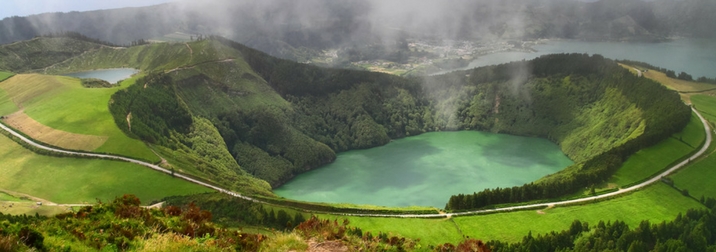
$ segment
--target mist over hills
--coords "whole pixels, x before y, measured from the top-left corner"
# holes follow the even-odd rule
[[[198,2],[183,1],[146,7],[80,12],[42,14],[25,17],[11,17],[0,20],[0,43],[4,44],[29,39],[39,35],[65,31],[77,32],[112,43],[127,44],[131,41],[156,37],[176,32],[192,34],[220,35],[280,57],[294,59],[297,50],[316,50],[370,43],[390,45],[401,39],[414,38],[449,40],[497,40],[552,38],[569,38],[591,40],[624,40],[659,41],[671,36],[702,37],[715,37],[716,30],[711,27],[716,21],[712,14],[716,11],[716,2],[705,0],[688,0],[680,1],[604,0],[596,2],[587,2],[568,0],[547,0],[469,1],[465,0],[439,1],[418,1],[300,0],[236,1],[214,0]]]

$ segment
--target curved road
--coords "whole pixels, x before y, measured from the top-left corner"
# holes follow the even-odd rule
[[[705,153],[712,142],[712,134],[708,124],[701,114],[692,107],[692,109],[697,115],[703,124],[706,135],[706,140],[702,148],[690,157],[656,176],[639,184],[610,193],[589,197],[570,200],[542,203],[492,209],[488,209],[453,213],[425,214],[368,214],[354,213],[356,214],[312,211],[315,213],[350,216],[375,217],[419,218],[436,218],[502,212],[560,205],[566,205],[603,199],[634,191],[656,182],[662,178],[685,166],[693,160],[699,157]],[[190,182],[204,186],[232,196],[259,203],[275,205],[216,186],[198,180],[181,174],[173,174],[171,171],[153,164],[129,158],[105,154],[87,153],[63,150],[53,148],[38,144],[11,129],[3,124],[0,124],[0,128],[10,133],[25,142],[35,147],[54,152],[78,156],[108,159],[124,161],[140,165],[181,178]]]

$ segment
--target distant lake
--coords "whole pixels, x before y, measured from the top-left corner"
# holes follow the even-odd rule
[[[433,132],[395,140],[383,146],[361,150],[355,150],[339,153],[335,162],[299,175],[274,191],[277,195],[296,200],[316,202],[367,204],[387,206],[431,206],[443,208],[453,194],[478,192],[488,188],[520,186],[561,170],[574,163],[563,154],[557,145],[545,139],[474,131],[459,131],[457,132]]]
[[[118,68],[114,69],[105,69],[89,71],[79,72],[67,74],[64,76],[68,76],[80,78],[92,78],[101,79],[113,84],[115,84],[120,81],[126,79],[139,72],[140,71],[135,69],[129,68]]]
[[[696,78],[703,76],[711,78],[716,78],[716,40],[710,39],[677,39],[668,42],[656,43],[614,42],[588,42],[572,40],[564,40],[550,41],[544,44],[540,44],[533,47],[538,52],[504,52],[480,56],[470,63],[468,67],[461,69],[469,69],[478,67],[506,63],[513,61],[528,60],[547,54],[562,53],[577,53],[600,54],[608,58],[620,60],[626,59],[645,62],[655,66],[673,70],[678,73],[684,71]]]

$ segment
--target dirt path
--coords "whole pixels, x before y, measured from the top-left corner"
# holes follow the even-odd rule
[[[642,71],[636,68],[632,68],[636,71],[637,71],[637,75],[638,77],[642,77]]]
[[[190,58],[193,59],[193,51],[189,44],[187,43],[185,43],[186,47],[189,49],[190,53]]]
[[[702,156],[708,149],[712,142],[712,132],[708,123],[698,111],[692,108],[699,118],[704,126],[706,134],[706,140],[702,148],[690,157],[648,180],[633,186],[627,188],[623,188],[617,191],[600,195],[570,200],[524,205],[509,207],[450,213],[424,214],[379,214],[357,213],[343,213],[312,211],[314,213],[327,214],[345,216],[374,217],[417,218],[449,218],[453,216],[463,216],[479,214],[506,212],[517,210],[521,210],[559,206],[595,201],[609,198],[637,190],[659,181],[664,177],[685,166],[695,159]],[[232,196],[257,203],[272,205],[274,204],[260,200],[207,183],[161,167],[157,165],[125,157],[103,154],[69,151],[52,148],[37,143],[27,138],[1,123],[0,128],[32,146],[37,148],[68,155],[108,159],[123,161],[141,165],[173,176]]]
[[[27,198],[32,201],[41,203],[42,205],[49,206],[73,207],[80,206],[88,206],[93,204],[85,204],[87,203],[79,204],[61,204],[55,203],[46,199],[41,198],[27,194],[22,193],[8,190],[4,189],[0,189],[0,193],[1,192],[17,197],[22,197]]]
[[[165,71],[165,73],[170,73],[181,70],[191,69],[199,65],[214,63],[221,63],[228,62],[232,62],[236,59],[232,58],[228,58],[226,59],[217,60],[211,61],[203,62],[188,66],[179,67],[169,70]]]

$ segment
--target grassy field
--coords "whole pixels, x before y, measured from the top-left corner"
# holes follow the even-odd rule
[[[619,186],[625,186],[645,179],[665,168],[670,164],[691,152],[699,146],[705,137],[703,126],[697,116],[693,114],[689,123],[682,132],[675,134],[669,138],[662,141],[656,145],[641,150],[629,157],[623,165],[612,177],[607,183]]]
[[[8,93],[4,91],[4,90],[0,88],[0,116],[8,115],[14,112],[19,110],[19,108],[12,101],[9,97]]]
[[[459,242],[463,235],[484,240],[491,240],[496,239],[513,242],[518,241],[530,232],[534,235],[567,229],[574,219],[587,222],[591,225],[595,225],[601,220],[607,221],[622,220],[634,228],[643,220],[658,222],[674,219],[678,213],[684,212],[688,209],[703,207],[693,199],[681,195],[678,191],[661,182],[626,196],[586,205],[550,208],[538,211],[533,210],[465,217],[455,217],[451,219],[415,219],[348,217],[324,215],[320,217],[335,219],[348,219],[352,226],[360,227],[364,232],[368,231],[375,234],[380,231],[387,232],[421,240],[423,246],[439,244],[447,242]]]
[[[420,243],[424,246],[441,244],[447,242],[456,243],[462,240],[462,236],[458,230],[456,224],[450,219],[421,219],[399,218],[376,218],[356,217],[328,216],[324,215],[319,217],[334,219],[348,219],[350,222],[349,226],[360,227],[364,232],[371,232],[374,236],[380,232],[396,234],[414,239],[420,239]]]
[[[531,231],[533,235],[546,233],[552,231],[568,229],[573,220],[587,221],[590,225],[595,225],[601,220],[605,221],[622,220],[633,228],[643,220],[658,222],[675,218],[679,213],[691,208],[701,208],[701,204],[690,198],[682,196],[679,192],[664,184],[658,183],[642,190],[626,196],[610,200],[582,206],[560,207],[545,210],[541,213],[534,211],[523,211],[510,213],[459,218],[455,218],[455,222],[459,225],[464,234],[468,236],[485,240],[499,239],[505,241],[518,241]]]
[[[0,167],[0,188],[8,190],[27,194],[57,203],[77,203],[86,202],[93,203],[98,199],[106,201],[125,194],[135,194],[145,203],[173,195],[182,195],[210,191],[209,189],[157,172],[145,167],[124,162],[90,159],[62,158],[38,155],[26,149],[3,135],[0,135],[0,159],[3,163]]]
[[[5,80],[13,76],[14,74],[15,73],[5,72],[0,71],[0,82]]]
[[[700,111],[705,118],[713,123],[716,123],[716,97],[705,95],[693,95],[691,99],[696,109]]]
[[[107,105],[112,94],[118,90],[125,88],[134,83],[137,77],[131,78],[122,82],[121,86],[113,88],[86,88],[82,87],[79,79],[68,77],[30,74],[28,75],[17,75],[5,81],[0,83],[0,88],[6,94],[0,93],[0,112],[6,112],[12,109],[9,105],[5,105],[9,99],[18,107],[24,110],[25,114],[41,124],[56,129],[72,133],[103,137],[107,138],[106,142],[94,151],[118,154],[156,162],[160,160],[143,142],[128,137],[117,127]]]
[[[37,214],[45,216],[53,216],[62,213],[67,212],[69,208],[62,206],[48,206],[44,205],[40,206],[36,205],[36,202],[28,201],[11,202],[7,201],[0,201],[0,213],[6,214],[17,215],[33,215]]]
[[[3,192],[0,192],[0,201],[11,201],[20,202],[24,200],[17,197],[11,195]]]
[[[106,142],[107,137],[72,133],[56,129],[43,125],[31,118],[21,111],[9,115],[3,120],[6,124],[24,133],[34,139],[51,145],[67,149],[89,151],[95,150],[101,146]]]
[[[671,176],[675,186],[681,189],[687,189],[692,197],[699,198],[702,196],[707,197],[716,198],[716,187],[712,186],[714,181],[716,180],[716,154],[712,153],[709,157],[703,159]]]

